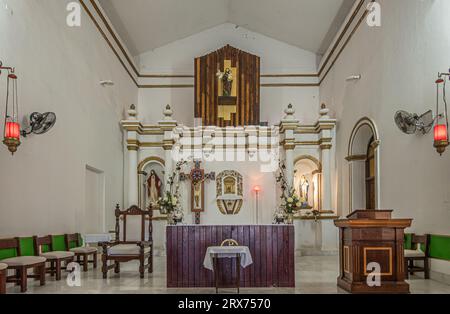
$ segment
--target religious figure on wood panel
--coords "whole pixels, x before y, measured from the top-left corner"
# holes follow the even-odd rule
[[[230,68],[226,68],[225,72],[221,72],[219,68],[217,75],[217,76],[222,82],[222,96],[232,96],[233,78],[232,70]]]
[[[157,205],[158,201],[161,196],[161,181],[158,176],[154,170],[151,170],[149,177],[147,181],[148,196],[150,203],[150,205],[154,206]]]

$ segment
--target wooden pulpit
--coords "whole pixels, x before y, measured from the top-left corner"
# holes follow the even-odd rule
[[[335,221],[335,225],[339,228],[340,274],[338,278],[338,287],[352,293],[409,293],[409,284],[405,282],[404,251],[404,229],[411,226],[412,219],[392,219],[392,210],[356,210],[344,219]]]

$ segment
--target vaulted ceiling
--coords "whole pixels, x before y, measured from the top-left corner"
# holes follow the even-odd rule
[[[124,41],[131,53],[135,56],[224,23],[232,23],[250,30],[318,54],[323,54],[328,47],[356,0],[125,0],[98,0],[120,36]]]

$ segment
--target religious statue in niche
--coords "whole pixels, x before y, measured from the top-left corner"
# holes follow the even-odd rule
[[[149,202],[149,204],[153,206],[157,206],[158,201],[161,196],[161,188],[162,184],[160,179],[156,173],[155,170],[151,170],[150,174],[147,180],[147,191]]]
[[[308,209],[312,208],[309,205],[309,192],[310,184],[308,180],[304,174],[300,179],[300,184],[299,189],[300,193],[300,197],[301,205],[302,203],[301,209]]]
[[[237,89],[235,85],[235,79],[238,76],[236,67],[232,67],[232,63],[231,60],[224,60],[224,72],[222,72],[220,68],[220,64],[218,64],[218,71],[216,75],[219,81],[218,84],[218,117],[224,119],[224,121],[230,121],[232,118],[232,114],[236,114],[237,110]]]
[[[301,205],[300,209],[305,210],[320,210],[320,203],[321,195],[320,191],[321,181],[321,168],[320,164],[313,156],[305,155],[300,158],[296,163],[295,168],[294,183],[295,191],[299,198]]]
[[[219,174],[216,179],[216,188],[217,204],[219,209],[222,214],[227,215],[235,215],[239,213],[241,209],[243,202],[243,182],[242,175],[235,171],[227,170],[229,171],[224,171]]]

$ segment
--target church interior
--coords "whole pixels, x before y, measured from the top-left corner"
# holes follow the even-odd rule
[[[450,0],[107,0],[0,0],[0,111],[3,135],[0,151],[0,294],[220,294],[385,294],[450,294],[450,155],[448,129],[447,84],[450,79]]]

